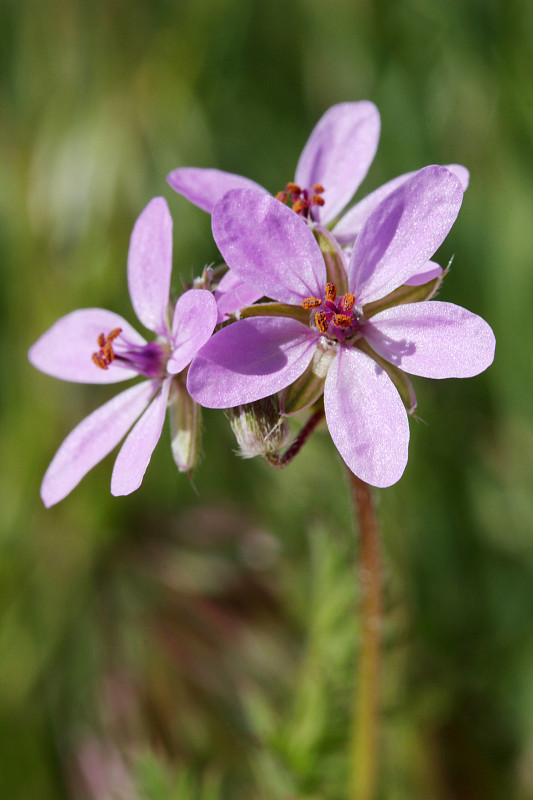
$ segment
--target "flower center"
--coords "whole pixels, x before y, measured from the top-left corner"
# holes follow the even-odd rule
[[[319,184],[313,184],[310,189],[303,189],[294,183],[289,182],[283,191],[278,192],[275,197],[286,205],[290,202],[292,210],[307,219],[313,206],[322,206],[326,203],[322,195],[325,191],[324,187]]]
[[[311,323],[320,333],[325,334],[331,338],[343,341],[358,332],[362,318],[362,311],[355,304],[355,296],[351,293],[347,293],[338,298],[336,287],[332,281],[325,285],[324,298],[310,297],[303,300],[302,305],[304,309],[311,311]]]
[[[166,363],[170,354],[169,348],[162,342],[157,341],[142,345],[134,344],[128,341],[122,334],[122,328],[114,328],[108,334],[100,333],[97,338],[98,350],[92,353],[91,358],[95,365],[101,369],[108,370],[111,364],[134,370],[150,379],[164,376],[166,372]]]

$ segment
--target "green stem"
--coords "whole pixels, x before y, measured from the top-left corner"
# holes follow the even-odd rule
[[[357,513],[359,532],[359,563],[361,594],[360,616],[361,620],[361,641],[354,706],[351,749],[350,800],[373,800],[376,789],[380,695],[381,641],[382,613],[382,578],[379,533],[370,487],[348,470],[353,498]]]

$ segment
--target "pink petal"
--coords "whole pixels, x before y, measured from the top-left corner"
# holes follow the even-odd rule
[[[98,337],[102,332],[105,336],[115,328],[121,328],[124,336],[133,344],[144,345],[147,341],[119,315],[105,309],[89,308],[77,310],[61,318],[46,332],[37,341],[29,350],[28,357],[33,366],[47,374],[66,381],[97,384],[119,382],[137,376],[136,371],[112,364],[108,370],[99,368],[92,360],[92,354],[99,350]]]
[[[229,314],[233,314],[244,307],[252,304],[262,297],[262,293],[254,288],[249,286],[242,281],[232,270],[229,270],[220,281],[214,294],[218,310],[217,323],[223,322]]]
[[[409,430],[407,415],[400,396],[385,372],[370,358],[354,348],[342,347],[330,368],[326,379],[324,397],[326,420],[334,443],[350,470],[368,484],[379,487],[390,486],[399,480],[406,466],[408,454]]]
[[[89,471],[113,450],[146,407],[158,389],[159,382],[144,381],[121,393],[89,415],[67,436],[54,457],[44,477],[41,488],[41,497],[48,508],[66,497]]]
[[[211,408],[226,408],[254,401],[273,394],[292,383],[302,374],[312,359],[318,340],[318,334],[301,323],[289,318],[255,317],[230,324],[214,335],[193,360],[188,372],[187,388],[191,396],[201,405]]]
[[[127,495],[139,488],[156,445],[160,438],[165,417],[170,386],[172,379],[168,378],[161,385],[161,391],[149,406],[127,437],[116,459],[112,475],[111,486],[111,493],[115,496]]]
[[[259,184],[245,177],[216,169],[190,168],[184,167],[172,171],[167,177],[167,181],[173,189],[206,212],[211,213],[217,202],[229,191],[233,189],[256,189],[267,192]]]
[[[430,166],[421,170],[392,193],[378,206],[366,221],[355,243],[348,269],[350,286],[359,304],[368,303],[381,298],[399,286],[427,262],[440,245],[449,231],[457,215],[462,202],[463,192],[459,179],[444,167]]]
[[[192,289],[181,295],[177,302],[173,319],[172,334],[174,349],[166,368],[171,375],[181,372],[189,363],[198,350],[205,344],[212,334],[217,321],[217,309],[216,302],[210,291],[199,289]]]
[[[405,280],[405,285],[416,286],[421,286],[439,277],[443,274],[443,269],[436,262],[428,261],[425,265],[409,278]]]
[[[494,361],[495,339],[491,328],[482,318],[452,303],[437,301],[428,301],[389,308],[375,315],[365,327],[364,336],[378,354],[408,373],[431,378],[461,378],[474,376],[486,369]]]
[[[157,197],[152,199],[138,217],[132,232],[128,256],[128,282],[130,295],[133,307],[140,321],[149,329],[161,335],[168,335],[167,313],[172,265],[172,221],[165,198]]]
[[[416,175],[417,171],[412,171],[401,175],[384,184],[357,203],[343,215],[333,230],[336,239],[342,244],[346,244],[354,242],[365,221],[383,200],[397,188]],[[460,180],[464,192],[466,191],[469,181],[469,171],[461,165],[452,164],[445,167]]]
[[[334,219],[352,198],[356,190],[366,175],[377,149],[380,131],[380,119],[378,110],[373,103],[366,101],[341,103],[330,108],[317,123],[303,150],[297,165],[295,181],[302,189],[310,189],[313,184],[321,184],[325,190],[324,194],[325,206],[313,209],[315,218],[326,224]]]
[[[217,205],[212,213],[212,227],[215,240],[226,263],[244,282],[272,299],[282,302],[299,304],[307,297],[321,295],[326,281],[326,272],[323,258],[312,232],[306,222],[284,204],[269,195],[251,190],[230,191]]]

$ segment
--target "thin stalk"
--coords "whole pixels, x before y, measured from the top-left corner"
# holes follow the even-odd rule
[[[351,488],[358,519],[359,541],[359,570],[361,590],[361,643],[355,690],[351,750],[350,776],[351,782],[349,797],[353,800],[374,800],[377,781],[378,740],[380,709],[381,636],[382,620],[382,576],[379,533],[370,487],[348,470]]]

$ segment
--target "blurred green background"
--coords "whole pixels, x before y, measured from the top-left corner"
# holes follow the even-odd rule
[[[415,381],[422,423],[413,422],[409,466],[398,485],[378,492],[387,586],[379,797],[388,800],[477,800],[533,798],[533,314],[533,5],[522,0],[374,0],[264,0],[46,0],[5,0],[0,7],[0,266],[1,396],[0,559],[0,788],[9,800],[145,800],[343,800],[346,796],[347,742],[358,640],[356,559],[357,543],[342,465],[327,435],[319,432],[288,470],[276,474],[258,461],[240,461],[223,415],[205,413],[204,458],[191,483],[172,464],[167,429],[137,494],[116,500],[108,493],[113,456],[98,466],[66,500],[46,512],[39,498],[40,479],[62,439],[79,420],[114,393],[114,389],[62,383],[37,372],[26,362],[27,347],[60,316],[78,307],[102,306],[134,319],[127,294],[125,264],[131,226],[152,195],[165,194],[174,218],[174,290],[217,258],[208,216],[169,190],[164,176],[178,165],[212,166],[250,176],[275,193],[292,177],[299,152],[320,115],[336,101],[371,99],[383,115],[380,148],[362,190],[368,191],[400,173],[432,163],[463,162],[472,174],[460,217],[438,255],[441,264],[456,256],[440,295],[486,317],[498,339],[495,364],[484,374],[468,381]]]

